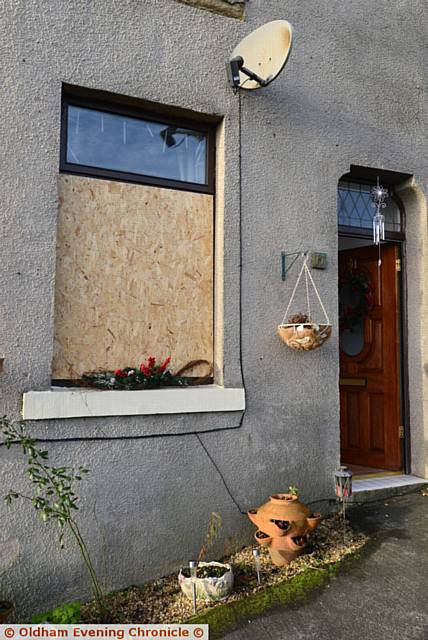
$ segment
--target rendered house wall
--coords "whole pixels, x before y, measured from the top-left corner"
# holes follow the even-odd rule
[[[19,418],[23,391],[50,387],[54,330],[54,305],[61,82],[66,82],[223,117],[222,183],[219,187],[224,229],[215,251],[223,254],[223,325],[217,336],[224,341],[224,385],[239,386],[245,381],[247,409],[241,426],[241,413],[49,421],[29,425],[42,438],[63,440],[47,445],[53,459],[88,466],[92,472],[82,487],[82,526],[98,563],[106,562],[112,589],[170,572],[197,553],[211,510],[222,513],[225,537],[216,550],[221,554],[225,538],[232,535],[236,543],[250,539],[251,527],[231,499],[195,433],[212,454],[242,512],[260,503],[271,493],[295,483],[306,501],[332,496],[332,474],[339,461],[339,410],[337,326],[337,245],[336,182],[354,164],[414,173],[418,188],[410,187],[410,200],[416,203],[406,226],[412,253],[409,275],[409,317],[413,331],[411,370],[411,409],[414,473],[425,474],[425,319],[426,224],[423,195],[428,184],[426,128],[427,123],[424,33],[428,12],[426,2],[407,0],[393,6],[387,0],[353,3],[268,0],[249,2],[242,22],[170,0],[105,0],[45,3],[8,0],[1,6],[3,95],[0,122],[3,157],[1,189],[2,242],[0,343],[6,371],[0,380],[2,412]],[[88,587],[77,552],[70,546],[65,553],[58,550],[54,532],[44,527],[27,507],[8,510],[0,505],[0,541],[16,537],[21,551],[14,565],[0,577],[1,596],[16,600],[19,616],[82,595]],[[334,325],[334,336],[321,350],[308,354],[290,352],[275,335],[289,291],[280,278],[280,252],[313,249],[328,253],[328,269],[314,275]],[[284,73],[267,89],[241,96],[241,134],[239,124],[239,99],[226,84],[224,63],[236,43],[258,25],[285,17],[295,28],[295,47]],[[21,487],[19,452],[0,448],[0,488]]]

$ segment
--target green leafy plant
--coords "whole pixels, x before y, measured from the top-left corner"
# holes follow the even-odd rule
[[[78,600],[73,602],[67,603],[60,605],[51,611],[36,615],[32,617],[31,622],[33,624],[38,624],[46,622],[53,624],[75,624],[81,622],[81,604]]]
[[[4,416],[0,421],[0,433],[3,437],[6,447],[10,448],[14,444],[19,445],[26,459],[26,475],[33,488],[32,495],[28,495],[12,490],[5,497],[6,503],[10,505],[13,501],[20,498],[30,502],[43,521],[56,524],[59,530],[59,547],[64,548],[64,535],[67,530],[71,533],[81,553],[84,564],[89,576],[94,597],[101,612],[104,607],[104,594],[92,562],[89,551],[80,531],[75,515],[78,510],[78,497],[75,492],[75,484],[81,481],[84,475],[88,473],[88,469],[81,466],[77,468],[66,466],[55,467],[49,464],[49,452],[38,447],[37,440],[29,436],[22,423],[12,423]]]
[[[292,485],[288,487],[288,493],[292,495],[298,496],[299,492],[299,490],[296,486]]]
[[[146,363],[142,363],[137,367],[127,367],[113,371],[96,371],[82,374],[82,382],[90,386],[108,389],[117,389],[130,390],[152,388],[163,386],[185,386],[188,382],[185,377],[174,375],[168,368],[171,358],[166,358],[162,363],[156,364],[156,357],[150,356]]]

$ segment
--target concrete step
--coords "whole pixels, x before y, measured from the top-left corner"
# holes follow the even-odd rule
[[[395,475],[362,479],[353,481],[353,494],[354,498],[349,504],[356,503],[369,502],[375,500],[382,500],[393,496],[416,492],[417,490],[428,486],[428,480],[416,476],[402,474],[404,475]]]

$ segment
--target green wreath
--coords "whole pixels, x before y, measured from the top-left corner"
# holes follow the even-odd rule
[[[344,305],[342,300],[339,301],[339,321],[340,331],[350,330],[352,332],[354,328],[375,306],[374,292],[375,288],[374,284],[370,282],[368,275],[364,271],[357,272],[352,270],[343,275],[340,279],[339,284],[340,288],[347,286],[350,290],[353,299],[351,304]]]

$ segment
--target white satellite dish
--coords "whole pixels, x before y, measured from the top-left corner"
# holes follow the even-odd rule
[[[264,25],[252,32],[241,41],[233,51],[231,58],[227,65],[229,81],[233,88],[257,89],[268,85],[278,76],[287,62],[292,48],[293,34],[292,26],[286,20],[275,20]]]

